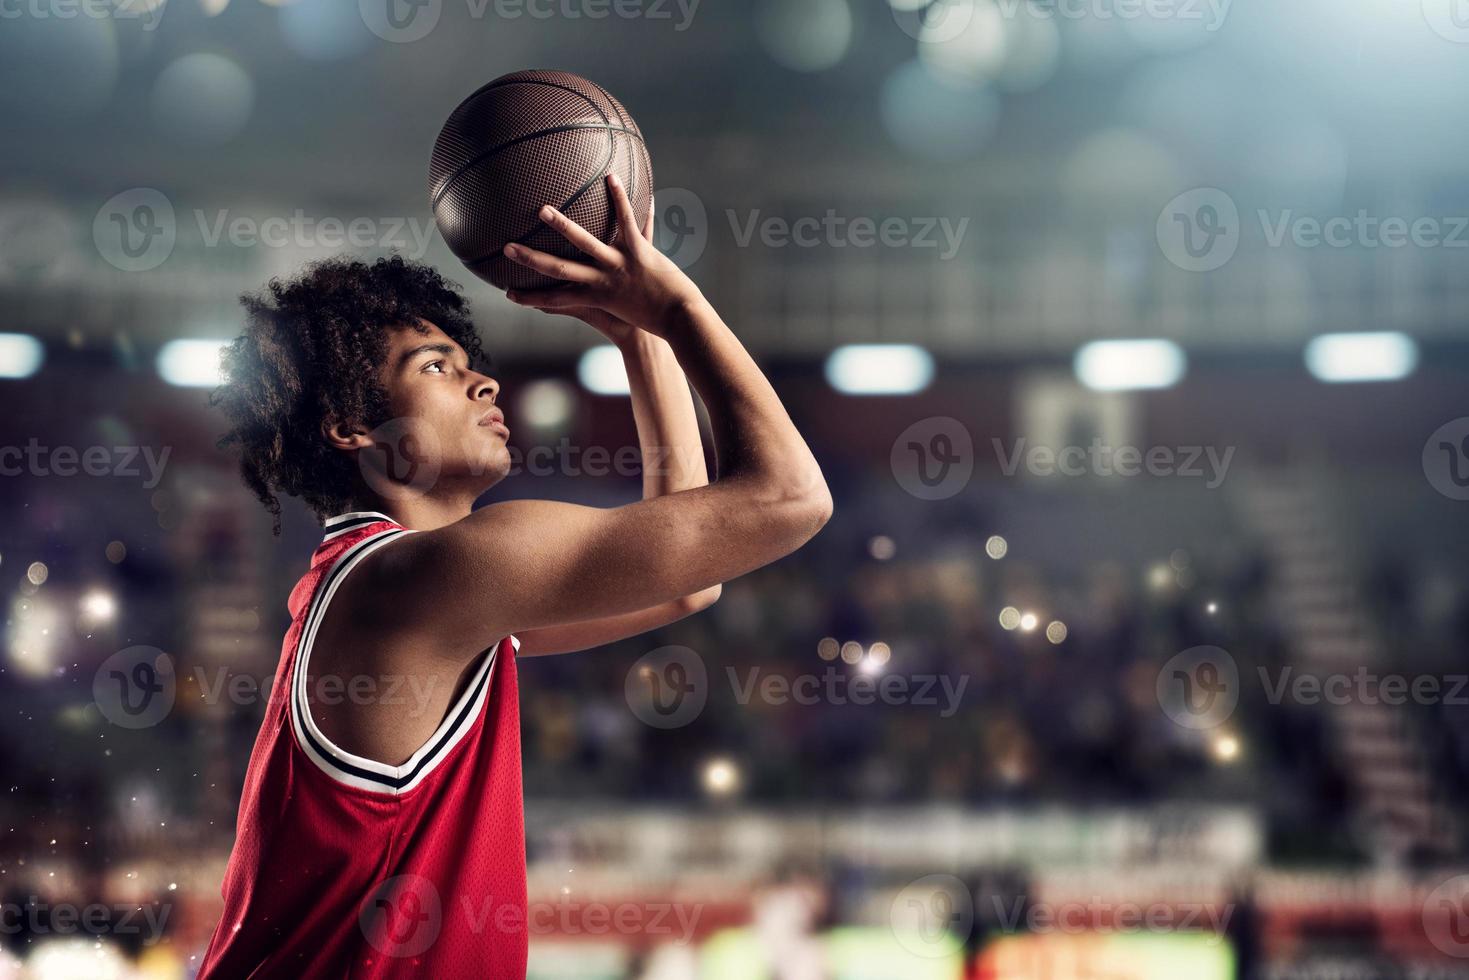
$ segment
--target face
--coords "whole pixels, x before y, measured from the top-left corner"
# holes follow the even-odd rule
[[[408,492],[423,492],[448,483],[480,491],[497,483],[510,470],[509,435],[503,412],[496,405],[500,385],[493,379],[472,369],[464,350],[433,324],[421,320],[421,329],[404,328],[390,331],[385,360],[379,378],[388,395],[391,419],[372,434],[379,466]]]

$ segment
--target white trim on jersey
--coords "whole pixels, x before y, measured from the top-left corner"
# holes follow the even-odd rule
[[[374,523],[383,522],[393,523],[391,518],[380,512],[352,512],[336,516],[325,521],[324,526],[326,533],[323,540],[328,541],[349,532]]]
[[[319,585],[308,608],[291,679],[291,715],[297,744],[311,761],[338,782],[368,791],[397,795],[408,792],[434,771],[481,715],[488,693],[499,642],[487,651],[464,690],[431,736],[402,765],[389,765],[350,753],[336,745],[322,733],[306,707],[305,690],[312,644],[330,599],[352,568],[373,551],[392,540],[414,532],[397,526],[371,535],[350,547],[330,568]],[[350,523],[349,529],[359,529],[378,520],[349,520],[372,517],[391,523],[390,518],[372,511],[344,515],[327,521],[328,539],[335,536],[334,526]],[[514,635],[508,637],[517,652],[521,643]]]

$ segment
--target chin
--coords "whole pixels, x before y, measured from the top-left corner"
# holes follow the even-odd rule
[[[507,445],[501,444],[489,448],[477,458],[466,461],[466,471],[480,477],[483,489],[488,489],[497,484],[507,476],[512,468],[513,461]]]

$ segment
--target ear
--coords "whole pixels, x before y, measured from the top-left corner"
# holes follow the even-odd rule
[[[370,447],[372,443],[368,430],[359,424],[352,422],[346,422],[333,418],[324,419],[321,426],[322,435],[333,448],[345,451],[350,451]]]

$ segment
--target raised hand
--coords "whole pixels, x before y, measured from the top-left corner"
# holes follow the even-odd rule
[[[511,260],[568,284],[562,288],[511,291],[506,296],[513,302],[555,314],[574,316],[592,325],[615,343],[627,340],[637,328],[663,337],[671,312],[701,295],[696,285],[653,244],[654,212],[650,201],[649,215],[641,234],[623,234],[613,246],[605,243],[550,205],[543,206],[539,217],[590,258],[590,263],[557,257],[511,242],[504,251]],[[620,228],[636,228],[636,219],[623,185],[614,173],[606,178]]]

